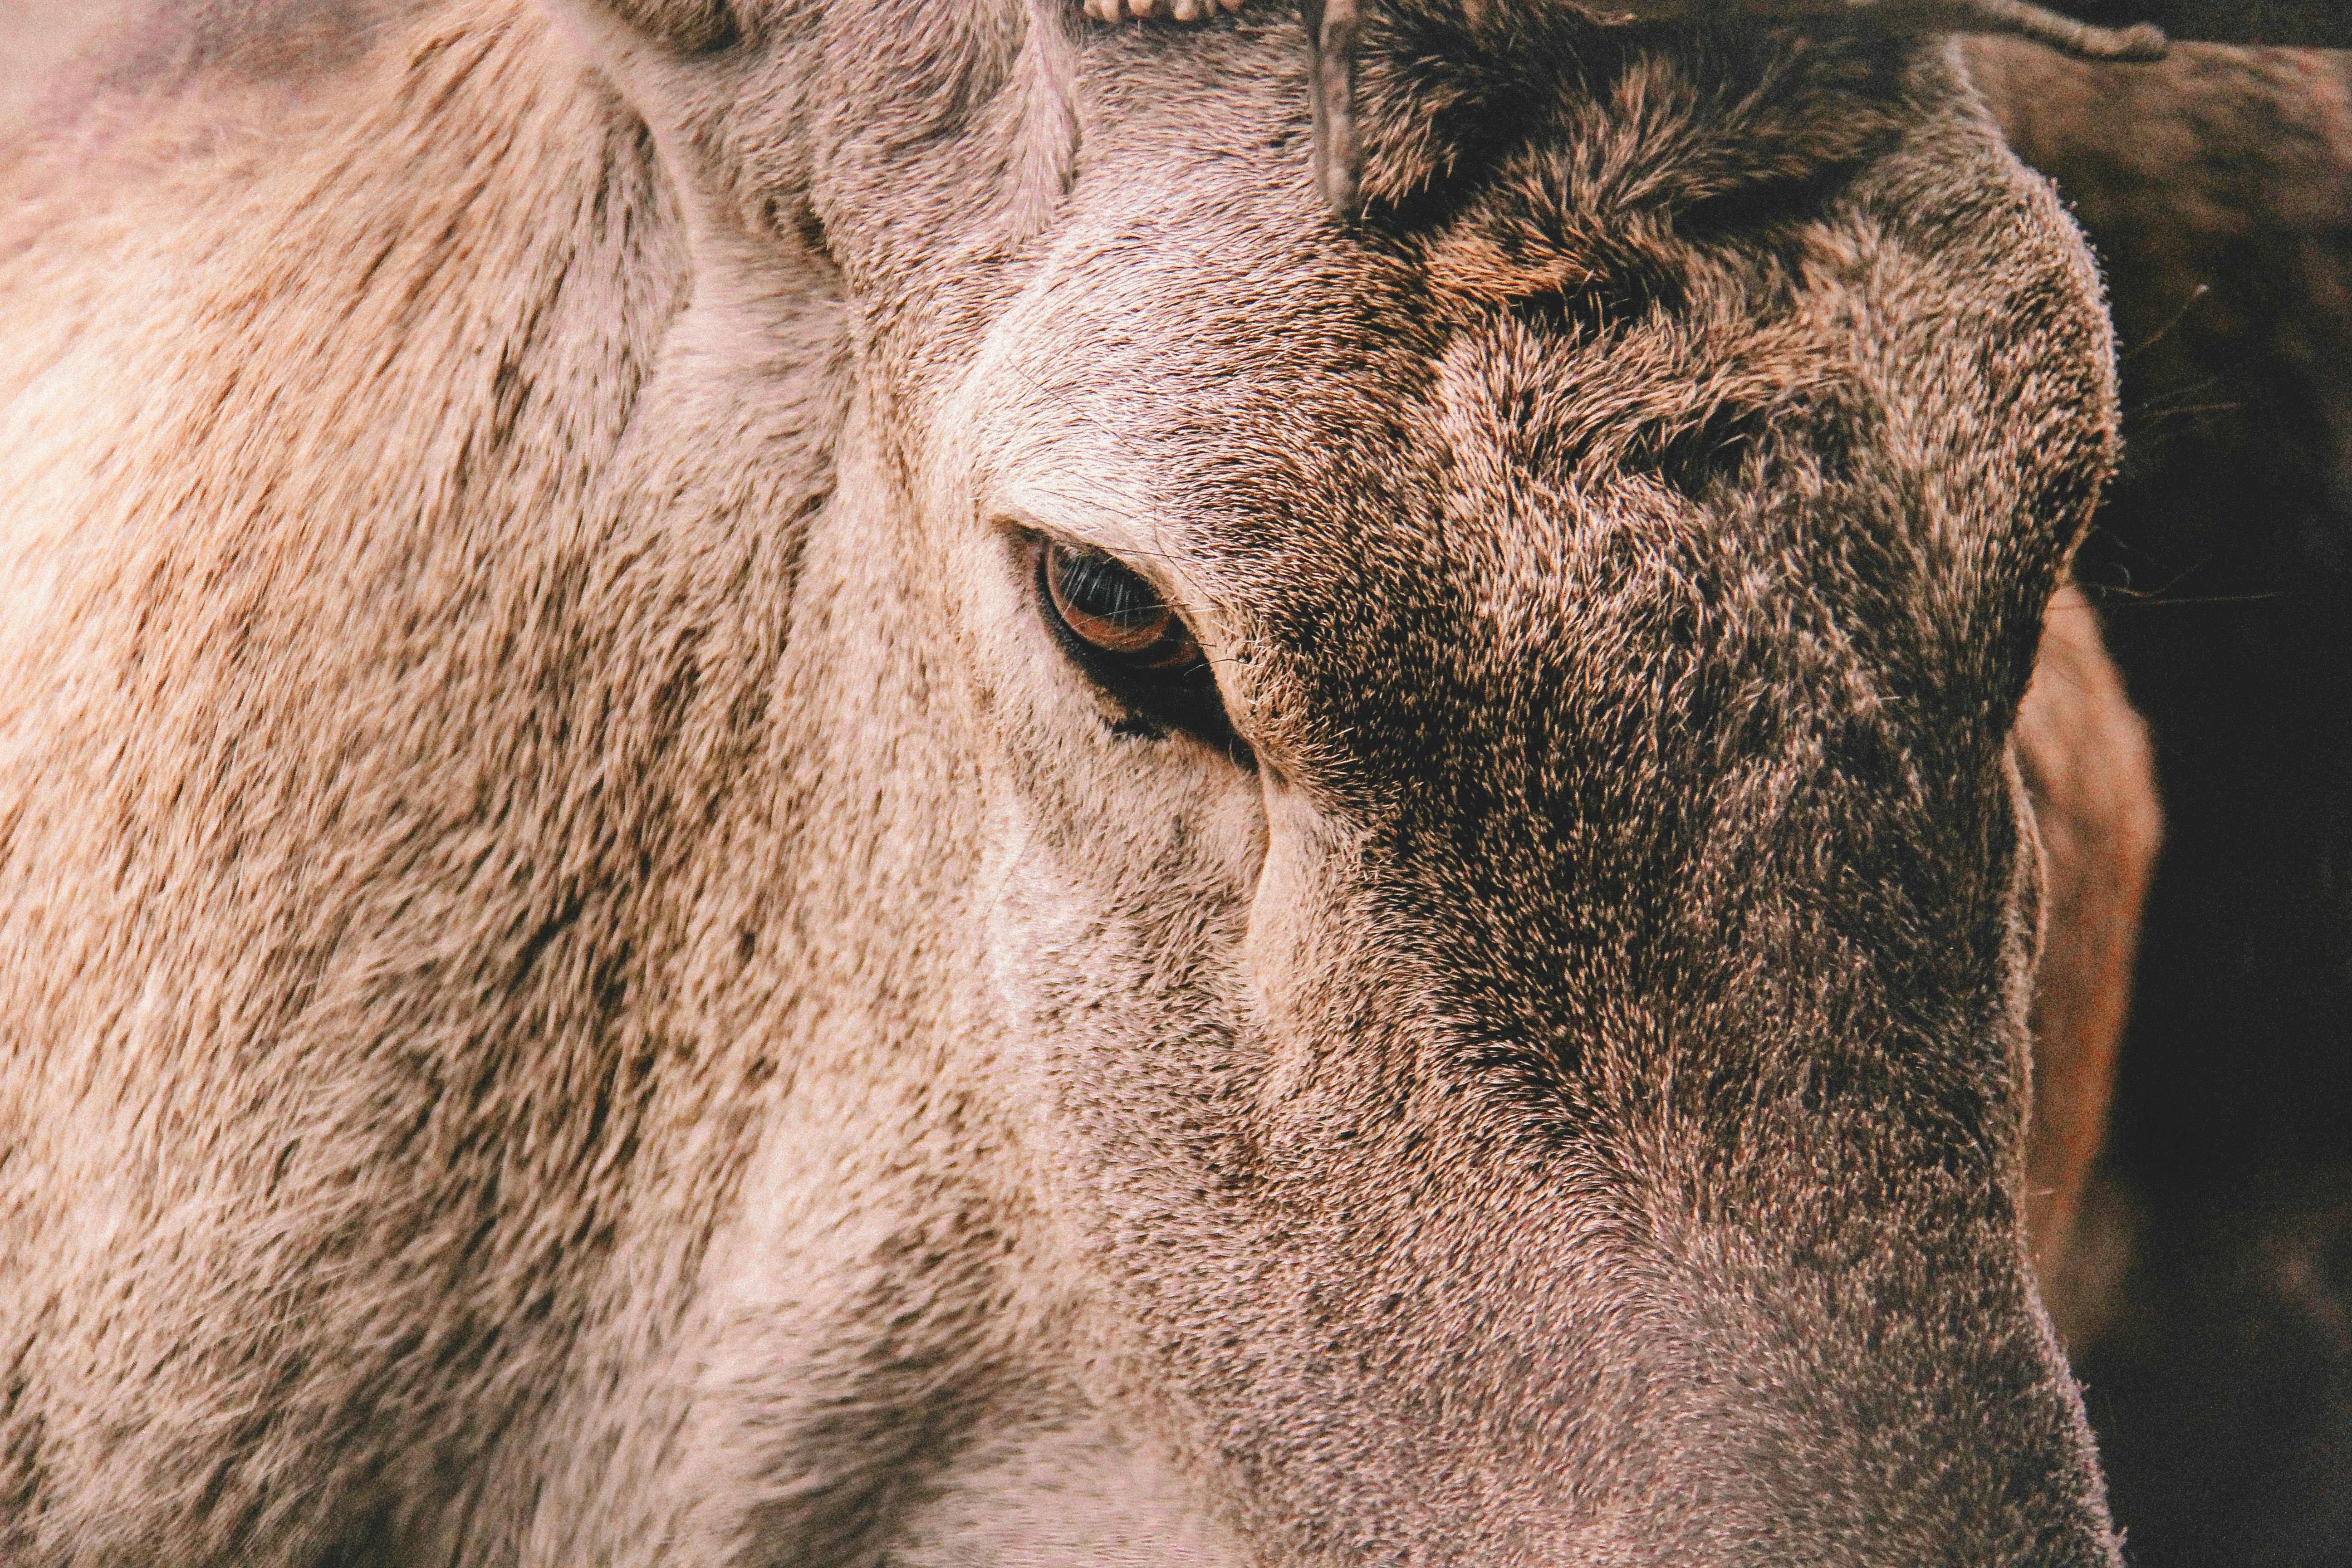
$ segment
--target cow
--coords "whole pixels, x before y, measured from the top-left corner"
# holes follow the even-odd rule
[[[1320,166],[1299,17],[1262,5],[1192,28],[1091,26],[1058,1],[272,0],[157,9],[126,25],[7,153],[0,287],[0,1560],[14,1564],[885,1563],[2095,1565],[2119,1561],[2082,1405],[2037,1282],[2056,1274],[2155,827],[2144,746],[2066,566],[2116,453],[2113,353],[2095,270],[2057,199],[2010,153],[1948,39],[1397,4],[1351,46],[1345,157]]]

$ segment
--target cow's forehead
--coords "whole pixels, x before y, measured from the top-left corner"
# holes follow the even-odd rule
[[[1013,508],[1164,573],[1193,601],[1220,605],[1284,647],[1337,651],[1332,634],[1413,608],[1413,631],[1456,639],[1475,632],[1507,666],[1515,644],[1555,641],[1564,627],[1670,590],[1717,613],[1765,610],[1774,595],[1886,619],[1885,634],[1900,636],[1921,604],[1961,614],[1973,595],[1998,588],[1964,503],[1943,522],[1948,548],[1924,548],[1900,500],[1922,479],[1918,457],[1882,446],[1881,406],[1902,388],[1864,383],[1835,331],[1809,318],[1801,292],[1748,290],[1735,279],[1688,311],[1613,322],[1444,299],[1391,258],[1325,256],[1282,277],[1209,261],[1046,289],[983,373],[1026,433],[1000,443]],[[2004,441],[1998,388],[1985,387],[1975,404],[1987,448]],[[2004,548],[2054,555],[2063,542],[2056,529],[2010,531]],[[1985,461],[2026,461],[2022,448]]]
[[[1025,510],[1150,568],[1252,650],[1251,681],[1278,695],[1275,706],[1360,738],[1523,731],[1527,704],[1611,710],[1630,722],[1731,724],[1744,690],[1998,731],[2021,690],[2042,603],[2108,458],[2113,411],[2108,348],[2086,262],[2058,210],[1968,114],[1953,109],[1772,216],[1675,228],[1598,194],[1564,140],[1514,195],[1471,195],[1442,223],[1339,225],[1317,203],[1297,139],[1237,137],[1216,159],[1171,154],[1171,110],[1145,113],[1131,148],[1113,121],[1041,265],[996,319],[973,379],[994,478],[1043,502]],[[1647,248],[1591,286],[1529,268],[1566,243]],[[1728,709],[1664,689],[1703,666]],[[1549,208],[1526,205],[1540,174]]]

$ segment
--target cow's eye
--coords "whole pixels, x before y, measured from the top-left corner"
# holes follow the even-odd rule
[[[1042,574],[1047,600],[1066,631],[1094,652],[1137,670],[1173,671],[1201,659],[1200,647],[1181,618],[1149,583],[1114,560],[1050,542],[1043,551]]]
[[[1038,590],[1046,616],[1066,652],[1089,677],[1131,711],[1143,733],[1176,727],[1208,741],[1239,761],[1247,761],[1248,750],[1234,732],[1225,716],[1214,677],[1198,642],[1180,615],[1147,580],[1108,556],[1045,539],[1037,547]]]

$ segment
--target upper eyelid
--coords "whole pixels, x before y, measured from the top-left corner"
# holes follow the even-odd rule
[[[1198,622],[1190,605],[1192,598],[1161,571],[1138,564],[1138,552],[1106,545],[1023,513],[1006,512],[996,517],[994,525],[1013,536],[1023,551],[1040,550],[1049,544],[1059,544],[1067,549],[1108,560],[1150,585],[1190,627]]]

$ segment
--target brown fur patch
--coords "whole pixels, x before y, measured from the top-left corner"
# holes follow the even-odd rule
[[[1360,71],[1356,101],[1364,142],[1364,195],[1373,216],[1414,236],[1435,282],[1478,300],[1505,300],[1542,293],[1604,293],[1666,289],[1708,239],[1800,221],[1847,175],[1892,145],[1905,115],[1895,54],[1880,46],[1812,41],[1761,51],[1755,34],[1712,30],[1668,54],[1648,49],[1641,35],[1581,23],[1567,9],[1516,11],[1472,26],[1444,7],[1382,7]],[[1573,61],[1568,89],[1536,69],[1514,70],[1515,60]]]

